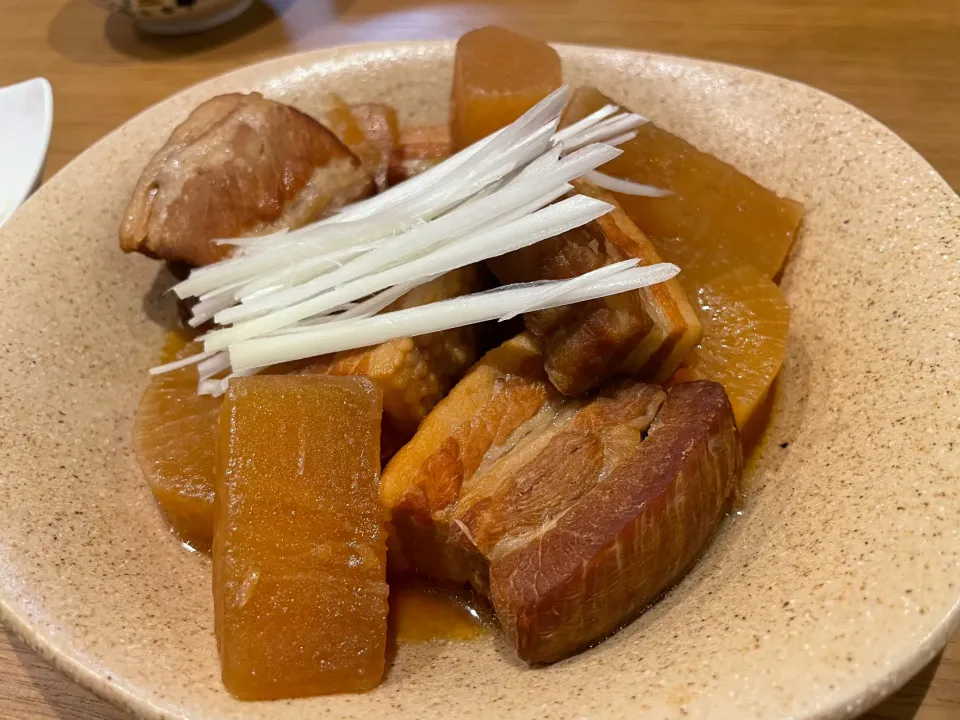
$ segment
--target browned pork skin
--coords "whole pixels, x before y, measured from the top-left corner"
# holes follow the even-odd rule
[[[661,382],[670,377],[699,340],[701,328],[698,316],[677,280],[673,279],[650,287],[573,305],[525,314],[526,329],[542,344],[546,372],[556,388],[566,395],[575,396],[591,390],[608,377],[620,374]],[[632,258],[637,258],[642,266],[662,262],[653,246],[622,209],[612,195],[579,179],[574,184],[578,192],[602,199],[615,207],[612,212],[584,226],[488,262],[489,267],[502,282],[509,283],[574,277],[612,263]]]
[[[373,193],[374,183],[353,154],[333,134],[301,111],[253,93],[218,96],[197,107],[174,132],[145,168],[125,212],[120,231],[121,249],[189,265],[204,265],[225,258],[230,252],[229,246],[215,244],[215,240],[303,226],[327,211]]]

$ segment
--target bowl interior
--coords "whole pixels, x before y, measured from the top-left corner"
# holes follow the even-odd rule
[[[168,531],[139,473],[129,442],[134,410],[174,308],[163,292],[172,281],[154,261],[121,255],[115,238],[120,215],[144,162],[189,110],[218,92],[256,89],[309,110],[317,96],[335,90],[351,101],[377,100],[398,106],[404,123],[445,122],[451,75],[450,42],[323,50],[244,69],[186,91],[146,112],[83,154],[26,203],[0,235],[0,271],[6,291],[0,314],[0,606],[6,618],[61,669],[142,716],[208,718],[416,717],[636,717],[842,717],[857,712],[900,684],[938,649],[957,620],[960,496],[951,489],[960,468],[960,268],[953,243],[960,225],[957,197],[924,161],[879,123],[834,98],[795,83],[736,68],[635,52],[561,47],[568,82],[590,83],[808,207],[804,227],[783,282],[792,311],[789,351],[766,441],[750,465],[743,511],[731,517],[694,571],[662,601],[609,641],[568,661],[535,670],[522,667],[498,641],[402,646],[382,687],[370,694],[244,705],[231,700],[218,681],[208,561],[183,549]]]

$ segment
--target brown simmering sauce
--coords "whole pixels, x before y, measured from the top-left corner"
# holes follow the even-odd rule
[[[468,589],[456,589],[439,587],[422,580],[410,577],[390,582],[390,612],[388,630],[391,640],[398,644],[437,641],[467,641],[489,634],[495,622],[492,610],[484,600]]]

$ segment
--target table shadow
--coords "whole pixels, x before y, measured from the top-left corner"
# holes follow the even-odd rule
[[[181,313],[181,307],[171,289],[178,282],[186,278],[187,273],[183,267],[174,264],[162,263],[159,267],[157,273],[151,286],[143,297],[141,306],[146,316],[155,323],[168,330],[173,330],[180,327]]]
[[[130,716],[61,675],[57,670],[47,664],[12,632],[0,625],[0,631],[7,633],[15,656],[21,666],[28,681],[60,720],[130,720]]]
[[[915,717],[919,711],[934,679],[939,664],[942,658],[941,652],[903,687],[897,692],[860,717],[859,720],[907,720]]]

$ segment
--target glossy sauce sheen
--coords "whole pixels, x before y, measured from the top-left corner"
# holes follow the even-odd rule
[[[240,700],[263,700],[369,690],[379,684],[384,670],[388,606],[385,517],[379,501],[379,439],[381,408],[379,392],[371,381],[357,377],[262,376],[234,380],[221,409],[213,549],[215,620],[224,686]]]
[[[442,588],[410,577],[391,582],[389,600],[390,614],[388,623],[389,641],[395,644],[418,643],[436,641],[462,641],[473,640],[489,634],[495,626],[496,622],[488,603],[471,591]],[[213,480],[210,472],[209,511],[205,500],[182,493],[171,499],[165,494],[158,494],[157,498],[177,533],[197,550],[209,550],[212,524]],[[183,356],[185,349],[194,352],[190,334],[180,331],[170,331],[166,335],[160,363],[172,362]],[[178,388],[182,387],[183,397],[195,398],[196,370],[191,367],[158,378],[178,378],[182,374],[187,377],[177,383]],[[196,526],[188,525],[175,512],[182,504],[181,495],[195,504],[202,519]],[[211,442],[215,442],[221,399],[203,397],[212,407],[213,422],[209,430]],[[182,440],[176,446],[186,447]]]
[[[473,640],[490,633],[496,622],[489,604],[467,589],[457,590],[440,587],[409,577],[390,583],[390,639],[398,644],[438,641],[464,641]]]

